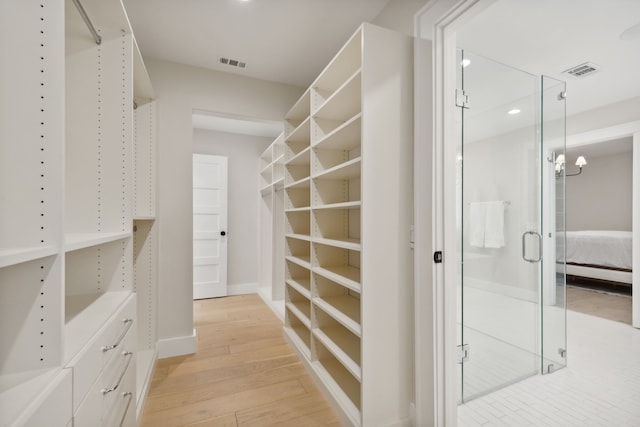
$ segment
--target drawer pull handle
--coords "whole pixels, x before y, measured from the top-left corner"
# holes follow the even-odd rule
[[[111,345],[102,346],[101,349],[104,352],[106,352],[114,349],[118,347],[118,346],[124,338],[131,326],[133,322],[133,319],[129,318],[127,318],[123,320],[123,322],[125,324],[125,328],[117,339],[115,343]]]
[[[131,357],[133,353],[129,351],[121,353],[124,357],[128,357],[126,364],[117,381],[116,380],[116,384],[108,388],[105,388],[101,390],[102,394],[105,395],[114,391],[118,388],[129,366],[132,357]]]
[[[127,398],[127,403],[119,424],[119,427],[123,427],[129,408],[129,407],[133,398],[133,393],[131,392],[125,392],[121,395],[125,398]]]

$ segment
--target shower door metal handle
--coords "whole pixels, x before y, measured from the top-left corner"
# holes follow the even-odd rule
[[[527,231],[522,234],[522,258],[526,261],[532,263],[536,263],[541,261],[542,257],[542,236],[538,232],[534,231]],[[532,235],[538,237],[538,258],[527,258],[526,253],[526,239],[527,235]]]

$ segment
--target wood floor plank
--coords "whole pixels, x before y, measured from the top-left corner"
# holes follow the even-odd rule
[[[248,426],[290,426],[303,427],[340,425],[337,418],[284,338],[282,332],[282,323],[256,294],[194,301],[194,322],[197,332],[198,341],[196,354],[176,357],[158,361],[141,421],[140,427],[217,426],[227,427]]]
[[[245,409],[253,406],[260,405],[296,396],[306,392],[297,380],[293,380],[273,385],[244,391],[226,396],[210,399],[206,395],[200,400],[170,408],[166,410],[145,412],[143,421],[145,426],[162,427],[181,426],[221,416],[229,412],[230,408],[237,410]],[[147,405],[153,407],[153,398],[149,398]]]
[[[204,420],[186,425],[185,427],[237,427],[238,425],[236,421],[235,413],[230,413],[220,417],[216,417],[211,419]]]
[[[632,298],[629,296],[610,294],[601,291],[585,289],[572,286],[567,286],[566,290],[567,296],[567,308],[571,310],[611,320],[628,324],[632,324]]]
[[[257,360],[267,360],[280,358],[290,356],[291,352],[290,347],[285,343],[282,344],[244,353],[224,355],[215,357],[201,359],[195,358],[192,360],[186,360],[176,365],[169,365],[169,375],[180,375],[190,373],[195,373],[223,367],[228,367]]]
[[[328,413],[330,419],[334,418],[330,406],[318,395],[304,394],[297,397],[260,406],[251,408],[237,412],[237,421],[239,426],[244,426],[281,425],[285,422],[292,420],[298,420],[302,417],[307,417],[310,419],[320,419],[324,421]],[[297,425],[309,425],[303,423]]]
[[[301,365],[290,365],[264,371],[260,371],[249,365],[244,366],[241,375],[237,375],[236,372],[226,373],[218,380],[212,379],[208,382],[197,384],[192,384],[180,382],[181,387],[177,387],[171,384],[163,388],[164,393],[156,395],[146,408],[150,412],[178,407],[182,405],[196,402],[201,400],[214,399],[243,391],[277,384],[291,380],[295,380],[304,373]],[[303,386],[304,392],[308,391]]]

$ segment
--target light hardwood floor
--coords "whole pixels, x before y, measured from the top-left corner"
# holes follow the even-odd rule
[[[573,286],[567,286],[567,309],[623,323],[631,324],[632,320],[632,300],[630,296],[612,294],[599,291],[585,289]]]
[[[210,426],[281,426],[285,427],[340,426],[339,421],[282,335],[282,323],[258,296],[254,294],[222,298],[194,301],[194,320],[198,339],[197,354],[164,359],[158,361],[141,421],[141,427]]]

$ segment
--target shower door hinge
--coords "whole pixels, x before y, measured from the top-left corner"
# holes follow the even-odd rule
[[[457,348],[457,362],[458,364],[462,364],[469,360],[469,346],[468,344],[464,344],[462,345],[458,345]]]
[[[465,91],[460,89],[456,89],[456,106],[459,107],[466,108],[470,108],[469,105],[469,97],[465,92]]]

